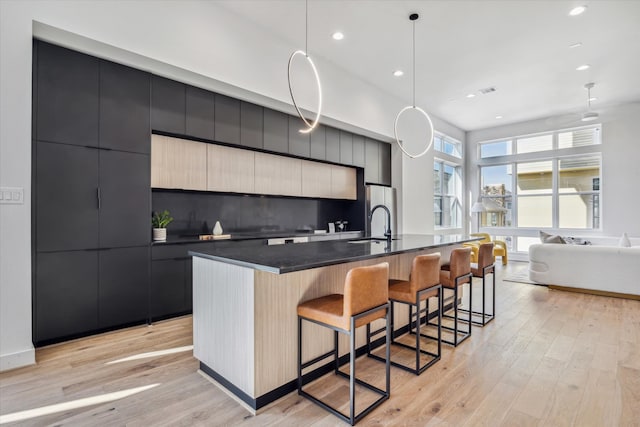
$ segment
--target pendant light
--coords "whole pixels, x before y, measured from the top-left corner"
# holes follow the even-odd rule
[[[415,99],[415,81],[416,77],[415,66],[415,22],[420,16],[416,13],[412,13],[409,17],[413,24],[413,104],[409,106],[404,107],[397,115],[394,122],[394,133],[396,141],[398,145],[404,154],[411,158],[417,158],[426,154],[433,145],[434,129],[430,116],[421,108],[416,106]],[[417,111],[425,117],[429,125],[430,131],[429,139],[424,150],[417,154],[412,154],[407,151],[398,137],[398,122],[401,115],[406,111],[411,109]]]
[[[304,134],[309,133],[318,125],[322,106],[322,90],[319,76],[316,67],[314,63],[308,54],[308,1],[305,0],[305,51],[299,50],[294,51],[291,55],[288,62],[288,72],[287,76],[290,95],[294,106],[299,116],[304,123],[306,128],[298,130],[299,132]],[[317,111],[315,119],[310,123],[303,115],[295,99],[293,92],[291,81],[291,69],[293,60],[297,55],[301,55],[305,57],[311,68],[315,77],[317,83],[318,99]]]
[[[588,110],[583,115],[581,121],[592,121],[598,119],[599,117],[598,113],[592,111],[591,108],[591,99],[590,90],[596,85],[592,82],[591,82],[584,85],[588,92],[587,100],[588,102]]]

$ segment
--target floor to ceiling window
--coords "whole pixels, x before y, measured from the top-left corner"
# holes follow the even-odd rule
[[[540,230],[564,230],[566,235],[600,229],[601,193],[600,189],[602,156],[601,151],[600,125],[502,139],[497,141],[480,142],[479,150],[480,197],[486,211],[480,214],[480,227],[497,237],[507,241],[512,251],[526,252],[531,244],[539,242],[537,235]]]
[[[434,138],[434,148],[436,153],[434,163],[434,207],[435,229],[456,229],[462,227],[462,216],[463,212],[462,197],[463,176],[462,178],[463,164],[462,144],[458,141],[445,135],[437,134]]]

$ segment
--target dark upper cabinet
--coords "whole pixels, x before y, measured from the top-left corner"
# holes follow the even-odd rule
[[[353,153],[352,134],[348,132],[340,130],[340,163],[347,165],[353,165]]]
[[[299,132],[300,129],[304,129],[306,127],[301,126],[301,122],[299,118],[294,116],[288,116],[289,122],[289,129],[288,133],[289,137],[289,154],[308,158],[310,155],[310,133],[303,133]],[[317,131],[316,127],[311,133]]]
[[[37,89],[38,93],[37,110],[37,133],[34,139],[68,144],[98,147],[99,143],[99,59],[43,42],[38,42],[37,63]]]
[[[211,140],[215,139],[215,128],[214,124],[215,112],[215,96],[212,92],[199,88],[191,86],[186,86],[186,134],[195,137]]]
[[[222,95],[216,93],[215,98],[215,141],[240,145],[240,121],[241,109],[239,100]]]
[[[379,142],[371,139],[365,138],[365,183],[379,183],[380,174],[379,173],[380,169],[379,152]]]
[[[73,250],[94,248],[98,247],[98,180],[99,150],[85,147],[43,142],[37,142],[34,146],[36,150],[36,169],[35,173],[36,187],[35,193],[36,237],[37,251]]]
[[[100,147],[149,154],[150,148],[150,74],[128,67],[106,61],[100,61]]]
[[[149,156],[142,154],[100,150],[100,166],[99,181],[101,204],[99,212],[100,242],[100,247],[105,248],[146,245],[150,243],[150,163]]]
[[[186,108],[186,89],[184,84],[168,79],[153,75],[151,81],[151,128],[154,130],[183,135],[185,134]]]
[[[321,160],[326,160],[326,127],[323,125],[318,125],[318,127],[311,133],[310,138],[310,157],[314,159]]]
[[[353,147],[353,166],[365,167],[365,146],[364,137],[359,135],[353,135],[353,141],[352,139]]]
[[[280,112],[268,109],[264,109],[264,149],[276,152],[284,153],[288,153],[288,115]]]
[[[379,142],[379,183],[385,185],[391,185],[391,145],[383,142]]]
[[[263,149],[263,107],[246,102],[241,102],[240,125],[240,141],[241,145],[254,148]]]
[[[54,340],[81,334],[98,328],[98,251],[71,251],[67,252],[38,253],[36,257],[37,261],[34,294],[34,342],[42,344],[49,340]]]
[[[339,130],[327,126],[326,131],[326,160],[329,161],[339,163],[340,161],[340,137]]]
[[[98,251],[99,255],[99,287],[98,291],[99,311],[98,328],[108,328],[116,326],[145,321],[148,317],[148,296],[150,280],[149,261],[150,257],[148,245],[143,247],[125,248]]]

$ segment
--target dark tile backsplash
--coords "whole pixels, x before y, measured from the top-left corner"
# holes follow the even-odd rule
[[[363,190],[358,192],[357,201],[250,195],[155,189],[152,192],[152,211],[169,210],[174,220],[167,228],[168,235],[194,235],[210,233],[216,221],[220,221],[225,233],[253,233],[287,231],[309,231],[315,229],[327,229],[327,223],[342,220],[350,221],[346,230],[364,230],[364,219],[365,221]]]

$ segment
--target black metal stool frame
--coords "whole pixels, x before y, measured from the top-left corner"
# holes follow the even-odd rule
[[[472,324],[474,325],[483,327],[494,319],[495,315],[495,264],[492,264],[483,268],[482,283],[482,312],[477,311],[462,309],[458,310],[462,312],[468,314]],[[486,276],[490,271],[492,275],[492,299],[493,303],[492,308],[492,313],[486,314],[485,293],[485,282]],[[473,320],[473,315],[481,316],[482,320],[480,321]]]
[[[391,337],[391,344],[396,345],[416,351],[416,369],[390,360],[390,364],[394,366],[419,375],[435,363],[441,359],[441,337],[443,289],[441,285],[438,284],[431,287],[416,292],[416,302],[414,303],[390,299],[391,309],[390,317]],[[420,315],[422,311],[420,309],[420,297],[424,294],[432,291],[437,289],[438,307],[438,336],[436,338],[420,333]],[[394,315],[394,303],[399,303],[409,305],[409,334],[413,333],[413,307],[416,307],[416,342],[415,347],[399,342],[395,342]],[[371,337],[376,335],[388,328],[384,327],[372,332],[370,330],[370,324],[367,324],[367,356],[381,361],[385,361],[381,357],[371,353]],[[436,340],[438,343],[437,353],[433,353],[420,349],[420,336],[430,339]],[[426,354],[434,358],[421,367],[420,365],[420,354]],[[426,303],[427,317],[428,315],[428,297]],[[425,327],[429,321],[425,320]]]
[[[454,328],[449,327],[441,324],[441,328],[453,332],[454,337],[452,342],[443,338],[440,340],[443,342],[450,345],[457,346],[471,336],[472,326],[469,320],[459,318],[458,313],[459,310],[458,305],[458,289],[459,287],[458,282],[466,278],[469,278],[469,306],[472,307],[472,295],[471,288],[472,274],[470,271],[469,273],[459,276],[454,279],[454,288],[452,289],[454,293],[454,303],[453,301],[454,316],[442,313],[442,318],[454,319]],[[468,331],[458,331],[458,322],[468,323]],[[433,326],[438,326],[431,323],[429,323],[427,318],[428,325]],[[461,334],[463,338],[458,339],[459,334]]]
[[[386,359],[385,363],[386,385],[386,390],[382,390],[368,383],[356,378],[355,368],[356,352],[356,329],[355,324],[358,319],[386,308],[386,324],[389,325],[390,319],[390,305],[389,302],[350,317],[350,331],[339,328],[314,320],[298,316],[298,394],[307,398],[344,421],[353,425],[390,397],[390,346],[391,340],[389,327],[386,336]],[[334,356],[335,365],[334,373],[349,379],[350,397],[350,411],[348,416],[303,390],[303,386],[307,384],[303,380],[302,370],[330,356]],[[302,363],[302,319],[334,330],[334,349],[307,362]],[[378,399],[358,414],[355,414],[355,387],[356,383],[380,395]],[[339,370],[338,332],[349,336],[350,344],[350,374],[348,375]],[[370,322],[366,325],[369,329]]]

